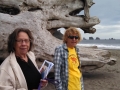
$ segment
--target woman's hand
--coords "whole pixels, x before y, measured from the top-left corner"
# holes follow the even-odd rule
[[[44,79],[42,79],[40,80],[41,84],[41,87],[46,87],[48,83],[48,81]]]

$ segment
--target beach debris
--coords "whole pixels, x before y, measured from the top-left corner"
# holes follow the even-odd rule
[[[80,53],[79,54],[80,56],[82,68],[83,71],[86,72],[94,70],[102,67],[107,64],[110,65],[115,65],[116,63],[116,59],[111,57],[111,53],[107,50],[100,49],[91,47],[92,48],[88,47],[80,47],[79,45]]]
[[[109,65],[115,65],[117,61],[116,60],[115,58],[110,58],[110,60],[106,63]]]

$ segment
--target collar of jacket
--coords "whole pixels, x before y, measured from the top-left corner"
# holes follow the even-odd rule
[[[15,55],[15,53],[10,53],[10,63],[13,70],[19,82],[21,87],[23,87],[27,90],[28,88],[27,89],[27,84],[23,73],[18,63],[17,62]],[[31,51],[27,53],[28,56],[36,67],[38,66],[35,64],[35,56],[34,55]]]

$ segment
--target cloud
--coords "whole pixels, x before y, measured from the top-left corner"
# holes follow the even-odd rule
[[[119,0],[94,0],[95,4],[90,8],[90,15],[93,16],[98,16],[101,21],[101,23],[106,24],[118,22],[120,19],[120,6],[119,8],[120,4],[119,2],[120,2]]]
[[[107,33],[108,32],[109,33],[110,32],[110,33],[113,33],[117,31],[120,31],[120,25],[98,25],[95,27],[99,31],[99,33],[103,33],[103,31]],[[100,31],[100,30],[102,30]],[[102,31],[102,32],[101,32]]]
[[[118,0],[94,0],[95,4],[90,8],[90,15],[93,16],[97,16],[100,20],[101,21],[100,24],[96,25],[95,27],[97,30],[95,34],[91,36],[96,37],[97,37],[97,36],[104,39],[114,38],[116,39],[120,39],[120,35],[119,37],[120,33],[120,6],[119,8],[120,4],[120,1]],[[86,34],[83,35],[87,38],[92,35]]]
[[[102,39],[107,39],[111,38],[120,39],[120,0],[94,0],[92,1],[96,3],[92,6],[91,6],[90,10],[90,14],[91,18],[93,16],[97,16],[100,20],[101,21],[100,24],[93,26],[96,28],[96,32],[93,34],[87,34],[86,32],[86,34],[81,30],[79,29],[83,37],[85,37],[87,39],[90,37],[94,37],[94,38],[98,37]],[[83,14],[83,12],[80,12],[80,14]],[[64,30],[62,30],[62,33],[64,33]]]
[[[101,39],[107,39],[111,38],[120,39],[120,25],[99,25],[101,24],[95,26],[95,27],[97,31],[95,32],[97,33],[92,34],[88,34],[90,33],[86,34],[81,31],[83,37],[86,37],[84,38],[89,39],[89,37],[93,37],[95,39],[97,37],[99,37]]]

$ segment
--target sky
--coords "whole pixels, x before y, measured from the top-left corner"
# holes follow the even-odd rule
[[[93,1],[95,4],[91,6],[91,7],[89,12],[91,17],[96,16],[99,18],[100,21],[101,22],[93,27],[96,28],[96,32],[93,34],[85,33],[84,35],[84,33],[81,29],[80,31],[82,35],[82,37],[86,37],[84,38],[89,39],[89,37],[93,37],[95,40],[97,36],[98,37],[101,39],[110,39],[108,38],[120,39],[120,0],[93,0]]]

